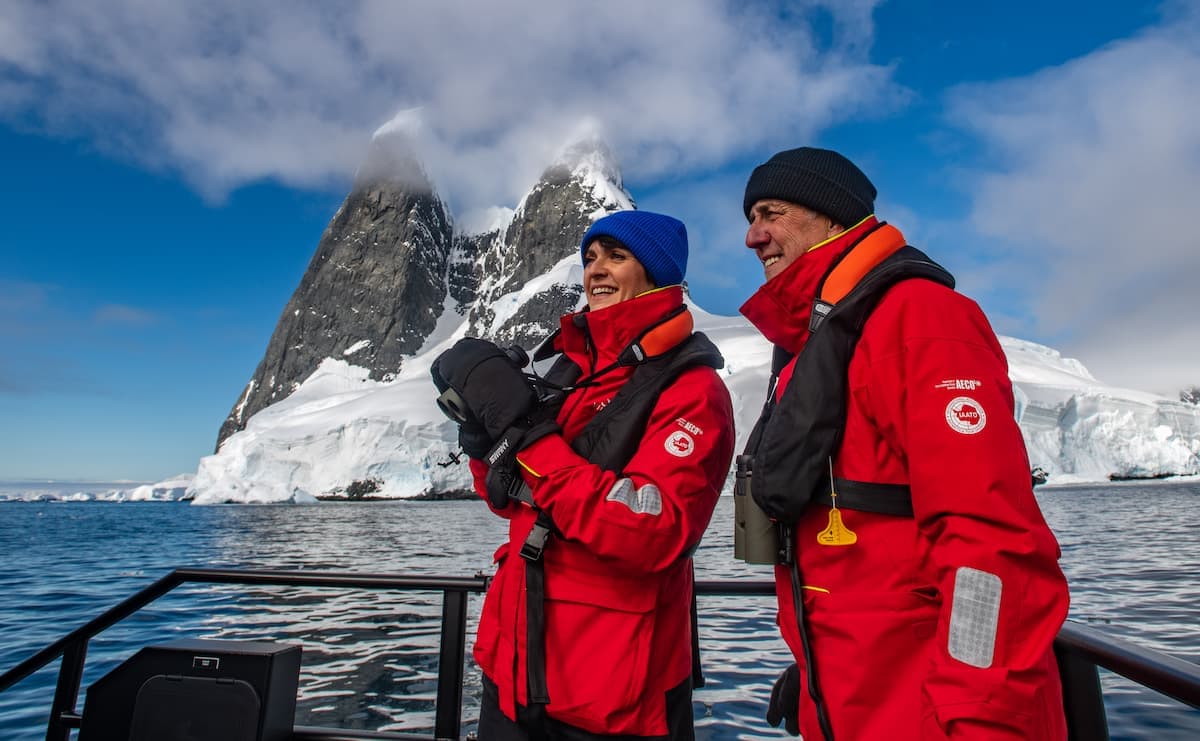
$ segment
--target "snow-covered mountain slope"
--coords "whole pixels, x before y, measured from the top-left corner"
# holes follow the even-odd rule
[[[345,489],[356,481],[379,480],[378,496],[411,497],[465,489],[471,484],[465,458],[454,463],[456,427],[439,412],[428,370],[431,359],[465,333],[465,324],[423,353],[406,362],[401,375],[389,382],[370,381],[365,371],[331,358],[290,397],[253,416],[245,430],[231,437],[219,454],[203,459],[192,486],[197,503],[227,502],[310,501],[316,496]],[[1139,392],[1106,386],[1093,378],[1079,361],[1063,358],[1049,347],[1003,337],[1016,390],[1019,417],[1033,463],[1048,470],[1051,484],[1107,480],[1111,477],[1200,474],[1200,408]],[[732,394],[737,415],[739,450],[764,401],[771,348],[743,318],[711,315],[694,306],[698,327],[715,341],[728,361],[722,375]]]
[[[117,500],[194,498],[195,502],[313,502],[323,496],[419,497],[453,495],[470,489],[467,459],[458,452],[455,427],[437,408],[428,366],[437,355],[463,336],[481,336],[531,349],[556,326],[559,316],[582,305],[582,273],[577,242],[595,218],[635,205],[604,142],[589,138],[565,149],[514,208],[499,207],[473,231],[459,229],[403,138],[405,128],[384,126],[355,187],[318,246],[311,266],[285,309],[258,370],[221,429],[219,452],[202,459],[194,476],[126,490],[72,493],[64,498]],[[1142,392],[1106,387],[1077,362],[1048,347],[1002,337],[1015,387],[1017,414],[1033,464],[1047,470],[1051,484],[1200,473],[1200,408]],[[771,358],[770,346],[743,318],[712,315],[693,305],[697,326],[719,346],[727,361],[721,375],[733,395],[740,450],[763,404]]]
[[[351,194],[323,237],[309,269],[284,312],[264,359],[221,431],[219,452],[202,460],[188,492],[198,502],[309,502],[320,496],[341,494],[404,497],[453,493],[470,487],[466,461],[457,454],[456,429],[437,409],[427,367],[435,356],[463,335],[478,336],[531,348],[555,327],[559,316],[580,306],[583,289],[577,242],[594,219],[635,204],[605,143],[590,135],[565,148],[514,208],[498,207],[468,230],[457,226],[406,137],[411,122],[402,117],[381,129]],[[1079,363],[1043,346],[1006,338],[1021,421],[1033,464],[1048,470],[1052,481],[1103,481],[1111,477],[1200,473],[1200,409],[1142,393],[1105,387]],[[770,363],[770,347],[742,318],[711,315],[694,306],[698,327],[716,342],[727,359],[723,375],[736,405],[740,448],[762,406]]]

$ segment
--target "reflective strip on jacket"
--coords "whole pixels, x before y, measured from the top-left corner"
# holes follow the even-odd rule
[[[1065,739],[1061,686],[1051,645],[1069,609],[1067,584],[1058,564],[1059,548],[1033,496],[1027,454],[1013,411],[1013,394],[1004,353],[984,314],[972,300],[930,280],[910,279],[889,289],[867,321],[850,364],[845,433],[833,463],[835,478],[910,486],[914,518],[840,510],[843,523],[857,538],[852,545],[824,545],[817,537],[830,526],[831,507],[813,503],[795,527],[796,549],[814,659],[835,739]],[[832,242],[804,255],[753,295],[741,310],[769,340],[795,354],[807,342],[813,295],[833,262],[877,223],[873,217]],[[781,633],[804,670],[789,573],[785,567],[775,568]],[[955,582],[982,586],[984,598],[1000,595],[996,619],[970,615],[967,588],[954,600]],[[800,705],[801,730],[806,739],[821,739],[815,709],[803,690]],[[791,378],[792,364],[780,374],[777,396],[788,383],[821,383],[821,379]]]
[[[665,692],[689,678],[692,669],[690,611],[692,587],[689,551],[703,536],[728,471],[734,444],[733,414],[729,393],[713,368],[693,367],[685,371],[659,395],[637,452],[620,474],[602,469],[576,454],[567,444],[612,397],[633,371],[629,367],[599,376],[597,384],[570,393],[558,417],[564,434],[544,437],[517,454],[536,502],[549,513],[562,535],[552,537],[545,550],[547,715],[591,732],[648,736],[666,734]],[[496,551],[497,572],[485,599],[474,652],[477,663],[498,687],[501,710],[513,719],[516,704],[527,705],[525,597],[525,563],[519,552],[535,520],[535,511],[524,505],[511,504],[497,513],[510,519],[509,540]],[[557,345],[588,374],[609,364],[639,332],[683,302],[678,286],[660,289],[595,312],[585,312],[586,331],[564,316]],[[482,495],[485,465],[472,460],[477,489]]]

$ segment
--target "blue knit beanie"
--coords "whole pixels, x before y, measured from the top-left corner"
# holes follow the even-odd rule
[[[686,227],[682,222],[670,216],[646,211],[627,210],[612,213],[596,221],[584,235],[580,244],[581,258],[586,254],[587,246],[598,237],[606,236],[617,240],[628,248],[645,269],[649,278],[658,288],[682,283],[685,275],[688,255],[688,245]]]

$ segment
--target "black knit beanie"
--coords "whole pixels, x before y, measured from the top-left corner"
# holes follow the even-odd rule
[[[777,153],[753,171],[747,183],[744,198],[744,212],[748,220],[751,209],[758,200],[772,198],[802,205],[826,216],[845,228],[853,226],[874,212],[874,201],[877,191],[865,174],[849,160],[837,152],[820,148],[802,147]]]

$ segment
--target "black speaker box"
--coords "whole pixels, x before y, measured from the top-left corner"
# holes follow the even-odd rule
[[[144,648],[87,688],[78,741],[287,741],[292,736],[301,652],[300,647],[267,642],[185,639]]]

